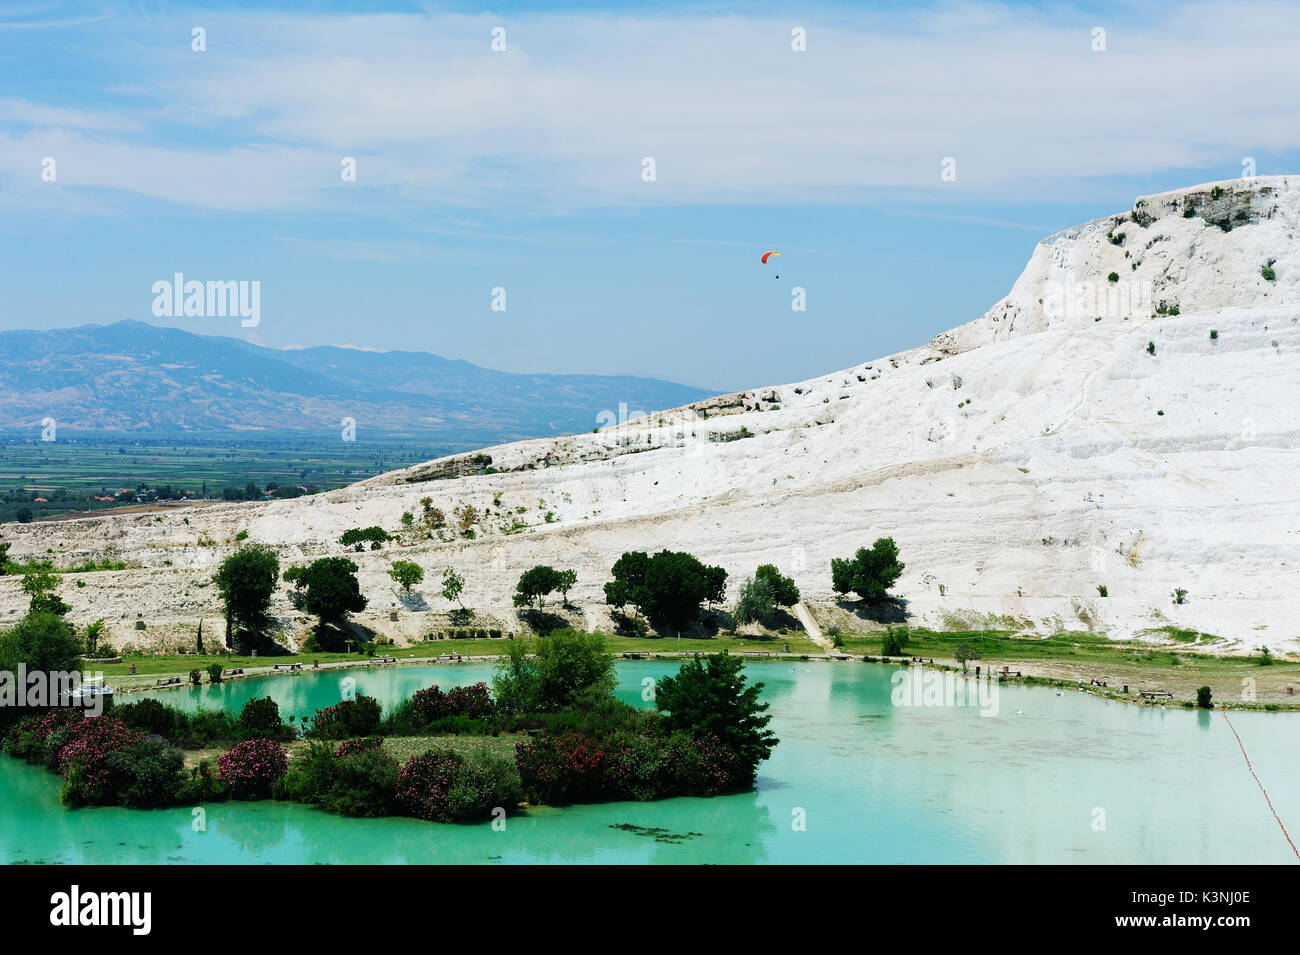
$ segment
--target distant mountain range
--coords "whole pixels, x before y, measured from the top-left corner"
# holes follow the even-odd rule
[[[681,406],[716,393],[654,379],[625,376],[523,374],[500,372],[422,352],[376,352],[330,346],[280,351],[225,337],[208,336],[132,321],[65,329],[0,332],[0,430],[39,429],[44,418],[53,418],[61,430],[168,434],[232,432],[248,437],[259,433],[338,438],[345,418],[353,420],[358,433],[434,436],[447,442],[483,445],[531,437],[591,431],[602,412],[617,416],[621,405],[646,412]]]

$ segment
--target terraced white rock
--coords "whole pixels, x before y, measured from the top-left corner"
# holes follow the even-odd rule
[[[1144,197],[1130,210],[1044,239],[1009,295],[979,319],[939,336],[928,345],[803,382],[741,393],[587,434],[486,448],[496,474],[462,456],[392,473],[322,496],[265,504],[217,505],[161,515],[127,515],[5,528],[16,553],[103,553],[107,547],[140,569],[84,576],[85,589],[62,588],[77,620],[108,616],[120,639],[138,611],[150,621],[150,636],[220,614],[208,577],[239,531],[277,546],[286,561],[343,551],[335,542],[346,528],[379,524],[391,529],[427,495],[449,516],[461,504],[484,511],[475,540],[425,541],[399,551],[430,571],[423,590],[436,609],[436,578],[447,565],[466,574],[466,604],[511,620],[510,594],[521,571],[541,561],[578,570],[575,598],[592,626],[607,622],[600,587],[623,550],[686,549],[729,570],[733,587],[760,562],[791,572],[823,624],[842,613],[830,588],[829,560],[893,535],[908,566],[897,587],[915,622],[936,627],[999,620],[1037,631],[1089,628],[1121,637],[1168,625],[1224,636],[1236,647],[1295,650],[1300,632],[1300,601],[1292,585],[1300,560],[1300,240],[1300,179],[1262,176]],[[374,613],[362,616],[383,632],[415,635],[421,614],[386,615],[396,598],[385,572],[398,549],[355,554]],[[16,616],[24,605],[15,580],[0,579],[0,616]],[[517,518],[527,530],[503,532]]]

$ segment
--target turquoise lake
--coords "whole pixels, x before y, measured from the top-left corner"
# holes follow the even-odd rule
[[[882,666],[788,662],[750,664],[749,679],[763,682],[780,744],[760,770],[757,791],[737,796],[533,810],[508,819],[504,832],[482,825],[441,825],[406,819],[355,820],[292,804],[220,803],[205,806],[206,828],[195,832],[193,807],[169,810],[65,809],[57,801],[59,779],[41,769],[0,756],[0,861],[7,863],[1078,863],[1287,863],[1297,861],[1253,778],[1223,713],[1110,704],[1078,692],[999,686],[996,716],[982,716],[977,706],[895,706],[891,701],[891,669]],[[436,682],[444,688],[491,679],[491,664],[311,672],[160,692],[156,696],[175,705],[238,708],[251,697],[271,695],[285,714],[303,716],[339,700],[351,679],[356,689],[387,704]],[[1300,714],[1238,713],[1230,717],[1283,822],[1300,829]],[[634,661],[618,665],[621,697],[642,707],[643,681],[676,672],[675,664]]]

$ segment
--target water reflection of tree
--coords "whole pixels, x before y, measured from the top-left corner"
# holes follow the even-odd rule
[[[206,805],[208,832],[192,832],[192,839],[201,840],[210,836],[216,836],[229,841],[248,857],[262,855],[285,841],[289,825],[288,817],[296,807],[290,804],[260,801],[256,802],[235,802]]]
[[[652,863],[657,864],[677,864],[706,861],[710,863],[734,865],[762,864],[768,861],[767,839],[777,834],[777,825],[772,819],[768,807],[760,802],[758,791],[731,796],[689,800],[694,806],[692,829],[702,835],[677,845],[656,841]],[[681,846],[685,846],[688,856],[683,858]],[[701,851],[708,857],[699,859]]]

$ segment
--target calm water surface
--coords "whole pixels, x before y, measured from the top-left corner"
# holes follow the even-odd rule
[[[63,809],[57,801],[58,779],[43,770],[0,756],[0,862],[127,863],[833,863],[837,862],[1284,863],[1297,861],[1250,775],[1223,714],[1127,706],[1042,688],[999,687],[997,716],[981,717],[978,707],[891,706],[891,669],[870,665],[780,662],[749,665],[750,678],[763,681],[781,743],[760,770],[757,792],[737,796],[535,810],[509,819],[504,833],[480,825],[441,825],[406,819],[354,820],[287,803],[219,803],[206,806],[207,831],[192,830],[192,810]],[[249,697],[271,695],[286,715],[305,716],[340,699],[342,679],[387,704],[434,683],[447,687],[491,679],[491,664],[298,673],[159,693],[159,698],[180,706],[239,708]],[[1300,714],[1238,713],[1231,718],[1284,823],[1300,831],[1300,768],[1295,757]],[[676,672],[673,664],[634,661],[618,665],[621,697],[640,706],[643,680]]]

